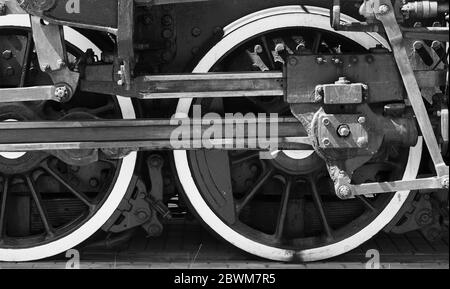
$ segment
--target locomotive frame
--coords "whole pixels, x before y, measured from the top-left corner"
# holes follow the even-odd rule
[[[283,72],[260,71],[256,72],[186,73],[173,73],[170,67],[179,46],[174,41],[176,29],[161,29],[161,37],[167,40],[163,49],[154,48],[154,53],[164,51],[158,61],[167,64],[169,74],[148,72],[143,66],[141,48],[152,50],[152,43],[139,45],[137,29],[142,29],[137,23],[138,9],[171,5],[189,5],[193,11],[199,5],[221,8],[220,0],[144,0],[88,1],[79,6],[79,1],[32,0],[14,1],[0,1],[2,14],[30,14],[32,34],[41,71],[49,75],[54,85],[0,89],[0,103],[46,101],[65,103],[71,100],[76,91],[117,95],[141,101],[190,99],[261,98],[269,96],[283,97],[294,117],[278,118],[276,122],[279,129],[276,144],[280,150],[296,150],[313,149],[325,162],[334,186],[334,193],[339,199],[350,200],[360,196],[416,190],[426,193],[435,189],[448,193],[449,169],[444,159],[447,140],[444,130],[448,130],[448,119],[442,123],[441,131],[436,132],[430,119],[422,90],[448,85],[448,71],[437,66],[432,69],[413,68],[406,41],[416,40],[448,43],[448,27],[408,27],[408,17],[437,18],[448,12],[448,4],[440,1],[422,1],[405,4],[401,1],[367,0],[359,7],[360,18],[366,22],[346,22],[341,19],[341,11],[357,1],[326,1],[319,5],[329,7],[331,27],[345,33],[385,33],[386,42],[367,53],[335,54],[291,54],[283,64]],[[69,152],[63,160],[76,164],[76,158],[70,152],[89,150],[106,154],[112,159],[121,159],[135,151],[158,151],[175,149],[171,140],[174,131],[190,129],[181,122],[188,116],[182,115],[175,119],[91,120],[65,120],[38,122],[0,122],[0,152],[46,152],[62,159],[61,152]],[[353,184],[352,179],[354,172],[377,154],[383,144],[394,144],[404,148],[413,147],[423,139],[433,164],[435,175],[422,178]],[[77,63],[76,70],[69,66],[62,25],[73,27],[89,38],[107,47],[101,61],[93,61],[92,51],[85,52]],[[233,133],[231,137],[218,139],[209,147],[183,147],[182,150],[249,150],[253,134],[249,123],[244,123],[245,136]],[[405,102],[407,108],[401,107],[399,113],[379,115],[370,108],[369,104]],[[223,30],[217,26],[206,49],[214,45],[223,34]],[[198,122],[198,130],[205,131],[212,126],[212,120]],[[148,200],[164,215],[165,209],[157,200]],[[305,63],[316,69],[311,76],[303,70]],[[162,25],[172,27],[174,19],[163,18]],[[269,122],[257,120],[256,125],[266,127]],[[192,35],[201,35],[201,28],[191,30]],[[192,134],[187,143],[199,141]],[[384,73],[374,76],[367,69]],[[443,139],[444,144],[439,144],[437,134]],[[333,107],[346,107],[341,112]],[[231,123],[221,120],[225,127]],[[100,9],[108,13],[98,15]],[[259,146],[256,150],[268,150]],[[316,78],[323,73],[323,79]],[[445,99],[442,103],[445,112]]]

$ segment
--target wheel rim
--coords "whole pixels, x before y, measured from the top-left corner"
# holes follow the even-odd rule
[[[349,251],[372,237],[384,227],[395,215],[403,204],[409,192],[399,192],[391,199],[387,200],[383,210],[360,229],[355,232],[349,237],[342,238],[328,245],[319,245],[314,247],[295,249],[279,246],[275,244],[269,245],[251,236],[242,234],[239,228],[230,226],[213,211],[199,188],[199,182],[192,165],[192,155],[184,151],[174,151],[177,172],[188,200],[200,218],[206,222],[208,226],[225,239],[243,250],[259,256],[275,260],[286,261],[313,261],[332,257]],[[207,72],[226,55],[254,35],[273,30],[288,27],[309,26],[313,23],[322,29],[329,30],[329,20],[326,9],[307,7],[308,14],[299,6],[288,6],[262,11],[248,16],[228,26],[223,40],[212,49],[198,65],[194,72]],[[410,150],[408,161],[402,179],[412,179],[416,176],[420,160],[422,141],[416,147]],[[358,34],[359,39],[358,43],[367,49],[379,43],[386,44],[378,35]],[[177,111],[178,115],[186,115],[190,109],[193,100],[180,100]],[[341,33],[341,35],[355,39],[355,34]],[[344,21],[354,21],[344,17]]]
[[[85,240],[93,234],[108,220],[120,203],[131,181],[137,157],[137,153],[132,153],[120,161],[103,160],[83,167],[69,166],[50,154],[32,152],[13,156],[6,154],[0,155],[3,166],[0,175],[0,261],[26,261],[40,259],[52,256],[72,248]],[[60,119],[69,112],[73,115],[89,115],[94,117],[135,119],[135,113],[131,100],[120,97],[96,96],[96,100],[85,105],[83,97],[75,96],[68,104],[57,104],[48,102],[24,104],[12,103],[0,107],[1,120],[15,119],[19,120]],[[26,26],[15,26],[2,29],[4,35],[13,31],[19,36],[30,37],[29,30]],[[14,208],[20,208],[23,214],[28,212],[31,217],[28,222],[17,222],[16,217],[20,215]],[[73,56],[79,52],[75,47],[69,44],[68,50]],[[44,77],[31,77],[40,81],[49,81]],[[14,168],[8,171],[8,167]]]

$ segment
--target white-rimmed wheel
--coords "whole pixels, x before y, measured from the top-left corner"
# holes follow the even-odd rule
[[[275,160],[260,160],[257,152],[197,152],[175,151],[174,156],[177,172],[188,203],[202,221],[220,236],[234,245],[252,254],[273,260],[306,262],[330,258],[352,250],[374,236],[392,220],[404,203],[410,192],[401,192],[346,201],[339,200],[334,194],[333,187],[324,165],[318,157],[310,152],[279,152]],[[224,37],[199,63],[194,72],[223,71],[243,71],[252,69],[252,63],[248,64],[248,52],[254,52],[256,45],[262,46],[261,56],[270,70],[277,70],[277,62],[271,62],[271,48],[276,39],[282,39],[295,50],[296,39],[304,39],[303,45],[314,53],[345,52],[365,52],[378,44],[386,46],[384,39],[375,34],[336,32],[330,28],[328,10],[314,7],[287,6],[261,11],[245,17],[226,27]],[[415,147],[405,151],[394,147],[384,147],[375,158],[355,173],[355,182],[382,181],[393,179],[412,179],[416,177],[421,157],[422,145],[421,139]],[[204,112],[275,112],[282,115],[291,113],[282,100],[277,98],[251,99],[219,99],[211,102],[188,99],[180,100],[177,111],[180,115],[189,114],[193,104],[200,104]],[[342,20],[348,22],[356,20],[343,16]]]
[[[56,255],[74,247],[93,235],[110,217],[119,205],[129,186],[136,163],[137,154],[133,153],[121,160],[109,160],[100,153],[98,161],[87,161],[86,164],[70,165],[60,159],[88,158],[93,153],[88,150],[66,154],[32,152],[11,154],[0,152],[0,261],[25,261],[36,260]],[[115,96],[75,94],[70,102],[63,104],[48,102],[24,103],[9,103],[0,105],[0,121],[47,120],[74,118],[134,119],[136,115],[131,100]],[[31,39],[31,34],[26,21],[22,23],[15,18],[8,18],[12,23],[2,21],[0,29],[0,48],[11,50],[11,57],[5,61],[15,72],[6,79],[0,85],[10,87],[40,85],[51,83],[47,75],[39,71]],[[81,41],[82,48],[95,47],[75,31],[67,31],[78,37],[66,47],[69,54],[69,66],[73,65],[81,52],[76,42]]]

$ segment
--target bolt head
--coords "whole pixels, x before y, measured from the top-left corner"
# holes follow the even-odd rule
[[[254,52],[259,54],[263,52],[263,47],[261,45],[257,44],[256,46],[255,44],[254,51]]]
[[[438,49],[442,47],[442,43],[439,41],[433,41],[431,47],[434,49]]]
[[[389,6],[385,5],[380,5],[379,8],[379,13],[383,15],[389,12],[390,11]]]
[[[99,181],[95,178],[91,178],[89,181],[90,186],[94,188],[98,187],[99,183]]]
[[[289,64],[292,66],[296,66],[298,63],[297,59],[295,57],[291,57],[289,60]]]
[[[420,211],[416,220],[419,225],[422,226],[428,225],[432,223],[433,221],[433,216],[430,210],[427,209]]]
[[[201,35],[201,29],[198,27],[194,27],[191,31],[192,36],[197,37]]]
[[[447,177],[443,179],[442,184],[443,188],[448,189],[449,189],[449,177]]]
[[[330,125],[330,120],[328,118],[324,118],[326,119],[323,119],[323,125],[328,126]]]
[[[12,58],[13,54],[11,50],[7,50],[3,51],[2,55],[3,59],[8,60]]]
[[[367,123],[366,122],[366,118],[364,117],[359,117],[358,119],[358,123],[361,124]]]
[[[338,131],[338,135],[341,137],[348,137],[351,133],[350,127],[347,125],[341,125],[340,127],[339,125]]]
[[[150,236],[156,236],[160,235],[162,231],[160,227],[155,225],[153,225],[148,228],[148,232]]]
[[[333,62],[337,65],[342,63],[341,59],[337,58],[335,58],[334,57]]]
[[[322,64],[326,63],[326,61],[323,57],[320,57],[316,58],[316,63],[318,64]]]
[[[334,82],[337,84],[350,84],[350,81],[345,77],[339,77],[338,81]]]
[[[138,214],[138,218],[141,220],[146,220],[148,218],[148,214],[144,211],[139,211]]]
[[[413,43],[413,47],[415,50],[419,50],[423,48],[424,47],[424,43],[421,41],[417,41]]]
[[[374,59],[372,55],[367,55],[366,58],[367,63],[369,63],[369,64],[374,62]]]
[[[171,16],[169,15],[165,15],[162,19],[162,24],[165,26],[169,26],[173,24],[173,20]]]
[[[173,37],[173,31],[170,29],[164,29],[162,33],[162,37],[165,39],[168,39]]]
[[[60,86],[55,89],[55,94],[54,92],[55,98],[56,98],[61,102],[63,102],[67,100],[69,96],[70,92],[70,90],[65,86]]]
[[[326,146],[330,146],[331,145],[331,141],[327,138],[323,139],[323,144]]]
[[[145,16],[144,19],[144,23],[145,25],[149,25],[152,24],[152,18],[149,16]]]
[[[346,199],[350,197],[351,197],[351,190],[347,185],[343,185],[339,187],[338,192],[339,197],[344,198],[342,199]]]

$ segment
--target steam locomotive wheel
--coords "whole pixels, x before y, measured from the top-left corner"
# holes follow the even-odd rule
[[[12,153],[0,152],[0,261],[27,261],[45,258],[61,253],[81,243],[97,231],[108,220],[120,203],[130,183],[136,162],[137,154],[133,153],[121,160],[109,160],[100,153],[97,161],[91,159],[93,151],[77,151],[73,152],[45,153],[40,152]],[[109,119],[136,118],[131,100],[113,96],[99,95],[82,95],[77,93],[68,103],[62,104],[51,102],[15,103],[1,104],[0,109],[0,121],[52,120],[78,118],[102,118]],[[21,59],[26,59],[29,68],[38,65],[33,49],[27,49],[24,56],[21,51],[32,35],[27,27],[0,27],[0,45],[11,45],[17,58],[15,65],[22,65]],[[51,83],[47,75],[37,70],[21,70],[27,72],[23,86],[41,85]],[[74,46],[68,43],[67,50],[69,54],[70,66],[74,64],[81,52]],[[64,160],[71,160],[69,164]]]
[[[401,208],[409,194],[407,191],[343,201],[336,197],[327,170],[318,156],[313,151],[282,151],[272,160],[261,160],[258,152],[197,152],[175,151],[174,158],[178,175],[188,204],[202,221],[220,236],[234,245],[252,254],[274,260],[304,262],[326,259],[345,253],[357,247],[372,237],[386,226]],[[384,39],[375,34],[337,32],[330,30],[328,10],[313,7],[287,6],[262,11],[245,17],[226,27],[224,37],[199,63],[194,72],[243,71],[252,70],[252,64],[245,66],[247,56],[258,44],[261,57],[271,70],[277,70],[276,62],[270,62],[271,51],[267,50],[276,38],[284,40],[288,44],[290,40],[303,38],[307,49],[315,53],[328,53],[335,47],[334,52],[363,52],[379,44],[386,45]],[[411,179],[416,177],[421,157],[422,140],[416,147],[401,151],[394,147],[384,148],[377,157],[356,172],[354,181],[361,183],[397,179]],[[263,100],[243,98],[218,100],[210,102],[190,99],[181,99],[176,112],[181,115],[189,114],[193,104],[201,104],[203,112],[241,112],[290,114],[289,107],[284,104],[282,99],[270,98]],[[344,21],[355,22],[348,17],[341,17]]]

